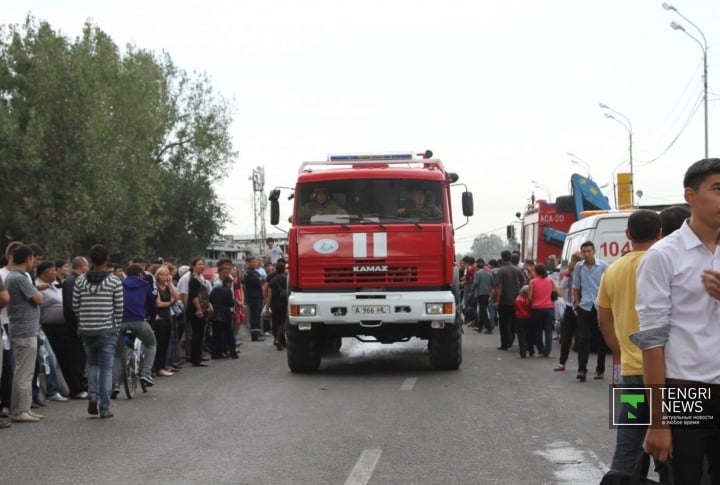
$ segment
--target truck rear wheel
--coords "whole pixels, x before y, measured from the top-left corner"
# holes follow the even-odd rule
[[[314,372],[319,368],[321,361],[321,347],[317,335],[313,330],[300,332],[296,326],[288,326],[286,333],[287,345],[287,359],[290,370],[294,373],[301,373]]]
[[[446,325],[444,329],[432,330],[429,343],[430,364],[436,369],[443,370],[455,370],[459,368],[462,362],[462,338],[461,331],[462,325],[456,321],[454,324]]]

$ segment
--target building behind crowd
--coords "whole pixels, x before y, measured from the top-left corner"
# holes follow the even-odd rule
[[[214,240],[206,249],[205,257],[205,261],[208,266],[215,266],[218,260],[227,258],[232,260],[237,265],[242,266],[249,257],[253,255],[257,255],[264,256],[267,249],[264,239],[260,242],[254,234],[246,234],[244,235],[222,235]],[[287,252],[287,248],[288,242],[286,233],[279,232],[267,235],[275,240],[275,245]]]

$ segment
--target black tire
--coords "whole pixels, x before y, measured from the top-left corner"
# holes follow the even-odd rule
[[[455,370],[459,368],[462,362],[462,324],[457,318],[454,324],[447,325],[442,329],[432,330],[428,347],[429,347],[430,364],[434,368],[440,370]]]
[[[128,399],[133,399],[137,392],[138,383],[139,379],[137,369],[137,363],[135,354],[133,349],[125,348],[123,356],[123,381],[126,395]]]
[[[140,375],[140,371],[144,362],[145,358],[144,346],[140,346],[140,358],[137,363],[137,373],[138,377]],[[147,393],[148,391],[147,386],[144,380],[138,378],[143,393]]]
[[[332,337],[334,338],[329,338],[323,341],[322,350],[323,348],[323,355],[333,355],[339,353],[340,349],[342,345],[342,339],[339,337]]]
[[[321,347],[315,331],[299,331],[296,326],[288,326],[286,331],[287,349],[287,359],[290,370],[294,373],[303,373],[314,372],[319,368],[321,361]]]

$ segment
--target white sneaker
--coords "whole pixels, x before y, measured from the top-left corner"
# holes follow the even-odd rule
[[[59,393],[57,393],[47,398],[50,401],[63,402],[68,401],[68,398],[67,398],[63,396]]]

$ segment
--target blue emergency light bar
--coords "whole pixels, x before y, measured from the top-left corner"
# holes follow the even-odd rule
[[[361,161],[384,160],[413,160],[413,153],[397,153],[395,154],[391,153],[389,154],[371,154],[361,155],[357,154],[341,155],[329,155],[329,162],[350,162]]]

